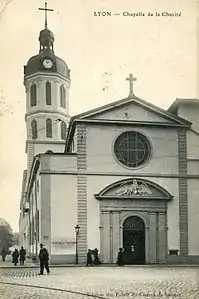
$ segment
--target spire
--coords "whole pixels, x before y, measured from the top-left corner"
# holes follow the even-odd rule
[[[47,2],[45,2],[45,8],[39,8],[39,10],[45,11],[45,29],[40,31],[39,41],[40,43],[40,52],[44,50],[52,51],[54,54],[54,44],[53,46],[54,40],[54,36],[52,32],[48,29],[47,16],[47,12],[49,11],[53,11],[53,9],[51,9],[47,8]]]
[[[49,11],[53,11],[53,9],[51,9],[47,8],[47,2],[45,2],[45,8],[39,8],[39,10],[41,10],[45,11],[45,29],[49,29],[47,27],[47,12]]]

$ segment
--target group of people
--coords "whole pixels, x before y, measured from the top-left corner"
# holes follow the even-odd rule
[[[97,248],[96,247],[93,251],[90,249],[88,249],[87,254],[87,261],[86,266],[97,265],[101,264],[101,262],[99,258],[99,253]],[[91,257],[94,256],[94,258]]]
[[[49,267],[49,255],[48,251],[44,246],[43,244],[40,244],[39,261],[40,259],[40,271],[39,275],[43,275],[44,271],[44,267],[49,275],[50,272]],[[19,262],[20,262],[20,265],[24,265],[24,262],[26,258],[26,251],[22,246],[20,250],[16,249],[14,251],[12,254],[12,262],[16,267]],[[1,254],[3,263],[4,262],[7,254],[7,251],[4,249],[2,249]]]
[[[39,275],[43,275],[44,273],[44,267],[49,275],[50,272],[49,265],[49,255],[48,251],[41,242],[40,247],[39,257],[40,263],[40,271]],[[87,254],[87,261],[86,266],[98,265],[102,263],[101,262],[99,258],[99,252],[97,248],[93,249],[95,250],[88,249]],[[24,265],[24,262],[26,258],[26,250],[25,250],[22,246],[19,252],[17,248],[12,254],[12,263],[16,266],[20,260],[20,265]],[[123,259],[124,253],[123,248],[119,248],[119,250],[117,258],[117,265],[120,266],[124,265],[124,257]],[[2,257],[2,261],[5,261],[6,254],[7,254],[5,249],[3,249],[1,253]]]
[[[99,258],[99,253],[97,248],[96,247],[93,251],[90,249],[88,249],[87,254],[87,262],[86,266],[98,265],[102,263],[101,262]],[[119,248],[119,250],[117,258],[117,262],[116,262],[118,266],[123,266],[124,264],[124,252],[123,248]],[[94,258],[93,260],[92,256],[93,254]]]
[[[20,260],[20,265],[24,265],[24,262],[26,258],[26,252],[24,248],[22,246],[21,248],[18,252],[18,248],[17,250],[16,248],[12,254],[12,263],[16,266]],[[8,252],[7,251],[4,247],[1,251],[2,260],[4,263]]]
[[[14,265],[15,266],[17,265],[20,260],[20,265],[24,265],[24,262],[26,258],[26,251],[23,247],[23,245],[20,250],[19,252],[18,249],[15,249],[13,253],[12,254],[12,262]]]
[[[99,253],[97,248],[96,247],[93,251],[90,249],[88,249],[87,254],[87,262],[86,266],[98,265],[102,263],[101,262],[99,258]],[[123,266],[124,264],[124,250],[123,248],[119,248],[117,259],[117,262],[116,262],[118,266]],[[93,260],[92,256],[93,254],[94,258]]]
[[[49,275],[50,272],[49,267],[49,255],[48,251],[44,246],[43,244],[40,244],[39,261],[40,259],[40,271],[39,275],[43,275],[44,271],[44,267]],[[26,252],[22,246],[19,252],[18,251],[16,248],[12,255],[14,265],[16,266],[18,262],[18,259],[20,259],[20,265],[24,265],[25,258],[26,254]]]

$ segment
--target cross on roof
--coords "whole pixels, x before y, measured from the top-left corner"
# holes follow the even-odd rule
[[[45,12],[45,29],[47,29],[47,12],[49,11],[53,11],[53,9],[51,9],[47,8],[47,2],[45,2],[45,8],[39,8],[39,10],[44,10]]]
[[[129,74],[129,77],[125,79],[128,81],[129,81],[130,92],[129,95],[130,96],[134,95],[133,86],[133,82],[137,80],[138,79],[134,78],[132,74]]]

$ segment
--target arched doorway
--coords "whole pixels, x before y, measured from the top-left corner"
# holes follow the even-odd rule
[[[124,259],[124,263],[127,264],[145,264],[145,224],[143,220],[140,217],[136,216],[129,216],[123,223],[123,239]]]

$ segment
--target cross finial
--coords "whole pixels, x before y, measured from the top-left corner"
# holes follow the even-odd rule
[[[47,8],[47,2],[45,2],[45,8],[39,8],[39,10],[44,10],[45,12],[45,29],[47,29],[47,11],[53,11],[53,9],[51,9]]]
[[[134,78],[132,74],[129,74],[129,77],[125,79],[128,81],[129,81],[129,83],[130,91],[129,96],[133,96],[134,95],[133,86],[133,82],[137,80],[138,79]]]

